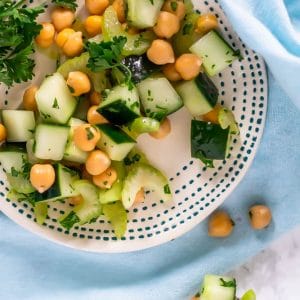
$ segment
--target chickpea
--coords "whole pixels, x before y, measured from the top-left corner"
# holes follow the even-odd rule
[[[69,57],[73,57],[78,55],[81,54],[81,53],[83,49],[83,45],[82,32],[75,32],[75,33],[69,36],[69,37],[64,44],[62,49],[66,56],[67,55]]]
[[[126,19],[125,14],[125,7],[124,0],[114,0],[113,4],[112,5],[116,12],[118,17],[118,19],[120,23],[124,23]]]
[[[175,66],[175,67],[177,71],[181,76],[184,80],[191,80],[198,76],[201,70],[202,61],[201,60],[197,55],[189,53],[181,55],[176,61]]]
[[[110,167],[107,169],[102,173],[93,177],[93,183],[97,186],[102,189],[110,189],[114,183],[117,179],[117,173],[115,169],[111,167]]]
[[[271,211],[267,206],[263,205],[254,205],[256,206],[252,206],[249,211],[250,221],[251,225],[253,229],[260,230],[266,228],[270,223],[272,219],[272,215]]]
[[[42,28],[39,34],[36,38],[35,40],[38,45],[43,48],[47,48],[51,46],[53,44],[55,33],[55,29],[53,25],[51,23],[43,22],[42,24],[41,22]]]
[[[150,135],[151,136],[156,139],[162,139],[166,137],[171,131],[171,123],[169,119],[167,118],[165,118],[160,125],[160,127],[158,131],[149,133]]]
[[[94,150],[95,147],[101,136],[100,133],[96,128],[89,124],[83,124],[78,126],[74,129],[73,140],[76,146],[83,151],[90,151]]]
[[[30,181],[32,185],[39,193],[43,193],[46,191],[54,184],[55,180],[55,171],[52,165],[50,164],[36,164],[32,166],[30,173]]]
[[[202,116],[202,120],[208,122],[215,123],[213,124],[218,124],[219,122],[219,117],[218,119],[219,112],[222,108],[221,105],[217,104],[216,105],[213,110],[212,110],[206,114]]]
[[[87,116],[88,123],[93,124],[91,125],[100,124],[108,123],[108,121],[97,111],[98,107],[99,106],[91,106],[88,111]]]
[[[75,19],[75,15],[73,11],[70,9],[65,8],[61,7],[57,7],[52,11],[51,15],[51,19],[54,26],[57,32],[58,31],[59,32],[64,29],[67,28],[71,27]]]
[[[84,200],[82,196],[80,195],[78,196],[70,197],[69,199],[69,203],[72,205],[77,206],[83,203]]]
[[[162,65],[170,63],[174,63],[175,61],[174,51],[173,50],[171,44],[164,40],[159,39],[155,39],[152,43],[150,47],[147,51],[147,56],[149,60],[158,65]]]
[[[177,71],[175,67],[175,66],[174,62],[173,64],[168,64],[163,66],[162,70],[164,74],[169,81],[173,81],[173,82],[182,80],[181,76],[180,75]]]
[[[221,211],[217,211],[210,217],[208,227],[208,232],[209,236],[214,237],[220,237],[220,238],[229,236],[232,233],[233,229],[234,223],[230,217],[227,212]]]
[[[135,205],[139,205],[139,204],[144,202],[145,199],[145,195],[144,190],[142,187],[138,192],[135,197],[134,204]]]
[[[181,20],[185,17],[186,11],[185,4],[181,1],[167,0],[163,6],[162,10],[165,11],[166,11],[175,15]]]
[[[94,16],[90,16],[86,19],[84,24],[85,28],[85,29],[89,35],[93,37],[102,32],[102,28],[103,18],[102,16],[92,15]]]
[[[5,141],[7,137],[7,133],[6,129],[4,125],[0,123],[0,142],[4,142]]]
[[[164,11],[163,11],[159,14],[156,25],[152,28],[157,36],[161,38],[165,38],[169,39],[170,38],[179,31],[180,27],[180,22],[179,18],[175,15],[171,13]]]
[[[102,99],[102,98],[101,94],[95,91],[94,90],[91,94],[90,92],[89,99],[91,105],[99,105],[101,103]]]
[[[37,105],[35,97],[36,93],[38,89],[38,87],[36,86],[32,86],[28,88],[27,88],[24,93],[23,98],[23,105],[24,109],[31,111],[37,111]]]
[[[85,94],[89,92],[91,88],[91,84],[89,79],[87,75],[84,73],[80,71],[73,71],[75,72],[71,72],[68,74],[67,85],[71,88],[73,97],[74,96],[79,96],[83,94]]]
[[[90,14],[97,15],[101,15],[103,14],[105,10],[110,4],[109,0],[85,0],[85,5]]]
[[[110,167],[111,161],[107,154],[100,150],[96,150],[92,152],[91,152],[88,157],[85,165],[88,173],[94,176],[99,175],[104,172],[104,171]]]
[[[63,47],[66,42],[75,32],[72,28],[65,28],[56,35],[55,41],[57,45],[61,48],[63,48]]]
[[[218,21],[215,15],[209,14],[204,14],[198,17],[196,31],[197,32],[203,35],[214,29],[218,28]]]

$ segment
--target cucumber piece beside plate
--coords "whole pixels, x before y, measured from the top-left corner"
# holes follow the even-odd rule
[[[2,110],[2,118],[3,124],[7,131],[7,142],[25,142],[32,138],[35,126],[35,119],[33,111],[17,110]]]

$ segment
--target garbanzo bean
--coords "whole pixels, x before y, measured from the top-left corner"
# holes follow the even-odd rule
[[[155,132],[149,133],[150,135],[151,136],[156,139],[162,139],[169,135],[169,134],[171,131],[171,123],[169,119],[167,118],[165,118],[160,125],[160,126],[159,130]]]
[[[201,69],[202,62],[200,58],[196,55],[194,54],[188,53],[182,55],[176,60],[175,65],[176,70],[184,80],[191,80],[195,78],[200,73]]]
[[[139,205],[139,204],[144,202],[145,199],[145,195],[144,190],[142,187],[138,192],[135,197],[134,204],[135,205]]]
[[[252,206],[249,211],[250,221],[251,225],[253,229],[260,230],[266,228],[270,223],[272,219],[272,215],[271,211],[267,206],[263,205],[254,205],[256,206]]]
[[[197,21],[196,32],[200,33],[200,34],[204,35],[210,31],[218,28],[218,21],[215,15],[209,14],[204,14],[200,16],[199,17]]]
[[[4,142],[5,141],[7,137],[7,133],[6,129],[4,125],[0,123],[0,142]]]
[[[69,37],[75,33],[75,30],[71,28],[65,28],[56,35],[55,41],[57,45],[61,48],[63,48],[64,45],[69,38]]]
[[[90,36],[95,36],[101,33],[102,31],[103,16],[93,15],[91,16],[87,17],[87,18],[84,23],[85,29]]]
[[[161,38],[165,38],[169,39],[170,38],[179,31],[180,27],[180,22],[179,18],[175,15],[171,13],[164,11],[163,11],[159,14],[156,25],[152,28],[157,36]]]
[[[168,64],[163,66],[162,70],[164,74],[168,80],[173,81],[173,82],[182,80],[181,76],[180,75],[177,71],[175,67],[175,66],[174,62],[173,64]]]
[[[93,177],[93,183],[97,186],[102,189],[110,189],[115,181],[117,180],[117,173],[115,169],[111,167],[109,167],[102,173]]]
[[[36,86],[32,86],[28,88],[27,88],[24,93],[23,98],[23,106],[25,110],[34,111],[38,110],[37,109],[37,105],[35,97],[36,93],[38,89],[38,87]]]
[[[54,26],[50,23],[46,22],[43,22],[42,24],[41,22],[42,28],[39,34],[36,38],[35,40],[38,45],[43,48],[47,48],[51,46],[53,43],[55,34],[55,30]]]
[[[170,43],[164,40],[159,39],[155,39],[152,43],[150,47],[147,51],[147,56],[149,60],[158,65],[162,65],[175,62],[175,59],[174,52]]]
[[[175,15],[181,20],[185,17],[186,12],[185,3],[184,5],[183,1],[169,0],[168,1],[167,0],[163,6],[162,10],[165,11],[166,11]]]
[[[220,237],[220,238],[229,236],[232,232],[233,231],[234,223],[230,217],[227,212],[222,211],[218,211],[214,213],[213,213],[209,220],[208,227],[208,232],[209,236],[214,237]]]
[[[89,99],[91,105],[99,105],[101,103],[102,99],[102,98],[101,94],[95,91],[94,90],[91,94],[90,92]]]
[[[111,161],[107,154],[100,150],[95,150],[90,153],[87,159],[85,166],[88,173],[94,176],[98,175],[102,173],[107,169],[110,167]]]
[[[46,191],[54,184],[55,180],[55,171],[52,165],[50,164],[36,164],[32,166],[30,173],[30,181],[33,187],[40,193],[42,193]]]
[[[75,15],[73,11],[70,9],[65,8],[61,7],[57,7],[52,11],[51,15],[51,19],[54,26],[57,32],[59,32],[64,29],[67,28],[71,27],[75,19]]]
[[[70,204],[76,206],[81,204],[81,202],[82,204],[84,200],[82,196],[81,195],[77,196],[71,197],[68,199]]]
[[[101,15],[103,14],[105,10],[110,4],[109,0],[85,0],[85,5],[90,14],[97,15]]]
[[[91,106],[88,111],[87,116],[88,123],[93,124],[91,125],[100,124],[104,124],[109,122],[97,111],[98,107],[96,104],[95,106]]]
[[[73,57],[78,55],[82,52],[84,45],[83,46],[82,32],[76,32],[69,36],[69,37],[64,44],[62,48],[63,52],[69,57]]]
[[[91,84],[89,79],[88,76],[84,73],[80,71],[76,71],[68,73],[67,84],[70,88],[73,96],[79,96],[83,94],[85,94],[89,92],[91,88]]]
[[[74,129],[73,140],[76,146],[83,151],[91,151],[95,149],[96,145],[99,140],[101,136],[99,131],[96,128],[89,124],[83,124],[78,126]]]
[[[112,5],[116,12],[118,17],[119,22],[124,23],[126,19],[125,14],[125,7],[124,0],[114,0],[113,4]]]

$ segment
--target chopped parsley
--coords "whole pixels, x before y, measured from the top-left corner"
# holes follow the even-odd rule
[[[225,287],[229,287],[232,288],[230,287],[236,288],[236,281],[235,279],[228,281],[226,281],[222,278],[220,278],[221,284],[221,286]]]
[[[171,1],[170,5],[172,10],[175,12],[176,12],[178,5],[179,4],[175,1]]]
[[[88,140],[92,140],[94,137],[94,135],[90,127],[88,127],[84,130],[86,130],[87,138]]]
[[[58,109],[61,107],[59,107],[57,99],[55,98],[53,103],[52,108]]]
[[[188,23],[184,24],[182,31],[183,35],[187,35],[191,34],[191,32],[193,29],[194,25],[191,23]]]
[[[168,184],[164,186],[164,193],[167,194],[171,194],[171,191],[169,185]]]

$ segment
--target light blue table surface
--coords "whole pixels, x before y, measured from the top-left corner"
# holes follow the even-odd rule
[[[269,76],[269,104],[265,132],[259,149],[253,164],[242,182],[226,201],[224,207],[228,209],[236,223],[233,235],[229,239],[217,240],[207,237],[206,221],[175,241],[155,248],[128,254],[89,254],[62,247],[42,239],[24,230],[0,213],[0,299],[11,300],[27,299],[100,300],[121,299],[136,300],[183,300],[196,291],[203,275],[208,272],[222,273],[231,269],[259,251],[269,242],[300,223],[300,113],[296,106],[300,106],[300,59],[300,44],[294,31],[283,38],[280,27],[272,30],[273,21],[262,14],[254,20],[251,16],[251,10],[261,2],[270,6],[283,4],[283,1],[271,0],[258,1],[250,0],[236,0],[236,5],[232,8],[232,1],[222,0],[224,7],[240,36],[253,48],[263,54],[276,78]],[[273,210],[274,222],[266,231],[256,232],[250,229],[247,218],[247,207],[256,202],[266,202]],[[293,24],[299,27],[300,13],[300,2],[296,1],[285,1],[292,13]],[[277,18],[276,26],[285,26],[284,11],[279,15],[276,9],[273,16]],[[250,30],[244,26],[240,26],[241,22],[240,9],[244,12],[244,19],[249,21]],[[279,85],[280,84],[294,101],[295,106]],[[260,30],[255,34],[261,36],[258,41],[251,30]],[[264,38],[268,43],[261,42]]]

